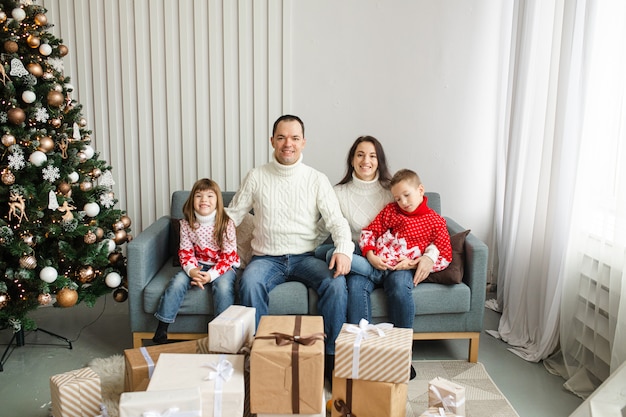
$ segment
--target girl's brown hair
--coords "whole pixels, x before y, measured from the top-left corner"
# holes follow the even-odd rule
[[[194,207],[194,197],[197,192],[211,190],[215,193],[217,198],[216,211],[214,234],[214,238],[218,246],[222,249],[226,233],[228,223],[230,219],[224,209],[222,194],[219,185],[214,181],[208,178],[204,178],[196,181],[191,190],[188,198],[183,205],[183,213],[185,218],[189,223],[191,228],[195,230],[197,221],[196,219]]]

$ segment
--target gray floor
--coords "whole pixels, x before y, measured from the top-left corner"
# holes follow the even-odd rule
[[[10,353],[3,363],[4,371],[0,373],[0,417],[48,417],[50,404],[49,376],[86,366],[90,359],[118,354],[132,345],[127,313],[128,303],[117,303],[110,297],[102,297],[92,309],[81,305],[68,309],[59,309],[51,307],[40,308],[32,316],[37,322],[40,328],[63,336],[72,341],[73,349],[69,350],[64,342],[41,331],[28,332],[25,337],[25,346],[9,348]],[[527,362],[508,351],[506,344],[484,333],[480,340],[479,358],[498,387],[505,395],[521,417],[552,417],[567,416],[576,409],[582,400],[562,388],[563,379],[549,374],[541,364]],[[466,359],[468,345],[466,341],[452,341],[422,341],[414,343],[414,359]],[[497,329],[499,314],[486,308],[485,315],[485,329]],[[0,330],[0,351],[4,352],[12,336],[12,329]]]

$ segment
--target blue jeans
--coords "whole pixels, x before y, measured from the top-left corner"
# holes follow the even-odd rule
[[[388,270],[383,271],[375,269],[365,258],[355,255],[353,259],[352,270],[347,277],[348,295],[348,310],[347,317],[349,323],[358,324],[361,318],[371,321],[372,317],[371,306],[371,293],[377,287],[382,286],[386,295],[389,321],[396,327],[405,328],[412,328],[415,314],[415,307],[412,296],[414,270],[400,270],[396,271]]]
[[[317,292],[319,299],[317,308],[324,320],[324,330],[327,336],[325,347],[327,354],[334,354],[334,342],[346,320],[347,302],[347,290],[345,276],[333,277],[333,272],[328,269],[327,263],[310,253],[295,255],[273,256],[253,256],[243,273],[240,285],[240,296],[242,304],[246,306],[255,307],[257,326],[261,316],[268,314],[269,294],[277,285],[292,280],[298,281]]]
[[[199,291],[204,291],[197,286],[191,286],[191,279],[182,269],[171,279],[164,293],[161,297],[157,311],[154,315],[159,320],[166,323],[173,323],[188,290]],[[211,288],[214,306],[214,316],[218,315],[235,302],[235,289],[236,271],[232,268],[208,284]],[[208,271],[210,267],[202,264],[202,271]]]

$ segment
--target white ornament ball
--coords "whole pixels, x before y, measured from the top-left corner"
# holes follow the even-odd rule
[[[74,171],[68,175],[68,178],[72,183],[76,183],[79,179],[79,174],[75,171]]]
[[[100,210],[100,206],[96,203],[95,202],[91,202],[85,204],[83,209],[87,215],[87,216],[91,217],[95,217],[99,214]]]
[[[111,288],[116,288],[121,284],[122,278],[117,272],[111,272],[106,276],[105,281],[106,285]]]
[[[39,51],[42,55],[47,56],[49,56],[52,52],[52,47],[48,44],[43,43],[39,48]]]
[[[47,156],[43,152],[39,151],[35,151],[30,155],[29,160],[32,164],[38,167],[44,164],[47,160]]]
[[[27,90],[22,93],[22,99],[24,102],[29,104],[34,102],[36,99],[36,95],[33,91]]]
[[[106,239],[105,243],[108,247],[108,254],[111,254],[116,248],[116,244],[114,240],[110,239]]]
[[[94,156],[95,152],[92,146],[89,145],[85,145],[84,149],[82,151],[85,155],[87,159],[91,159]]]
[[[51,283],[55,281],[56,280],[58,276],[58,272],[55,268],[51,266],[46,266],[48,267],[45,267],[41,270],[39,275],[41,280],[47,283]]]
[[[20,22],[24,20],[26,16],[26,12],[21,8],[16,8],[12,10],[12,16],[16,21]]]

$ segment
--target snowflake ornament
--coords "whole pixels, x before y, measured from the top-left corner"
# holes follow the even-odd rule
[[[47,167],[42,170],[43,175],[43,179],[53,183],[58,179],[60,178],[60,171],[58,167],[52,165],[48,165]]]
[[[45,108],[41,107],[36,110],[35,114],[35,118],[38,122],[43,123],[47,122],[49,118],[49,114]]]
[[[58,72],[63,72],[64,69],[63,60],[59,58],[51,58],[49,59],[48,60],[48,64],[52,67]]]
[[[114,206],[115,204],[115,200],[113,196],[108,193],[104,193],[100,195],[100,204],[108,209]]]
[[[2,124],[6,124],[8,121],[8,117],[6,112],[0,112],[0,123]]]
[[[24,155],[20,152],[15,152],[8,156],[9,165],[8,163],[8,165],[10,169],[18,171],[19,170],[25,167],[25,160]]]

